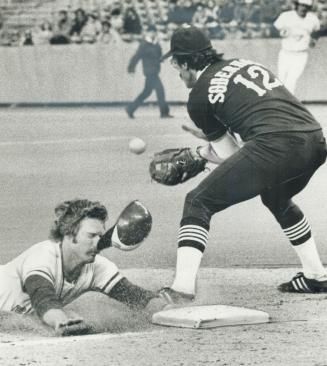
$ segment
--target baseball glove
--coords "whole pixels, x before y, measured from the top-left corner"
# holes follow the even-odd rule
[[[151,178],[160,183],[166,185],[176,185],[184,182],[197,175],[204,170],[207,161],[198,155],[192,153],[190,148],[177,148],[175,149],[169,149],[156,153],[155,154],[150,164],[149,170]]]
[[[91,326],[87,325],[84,321],[80,320],[76,321],[70,321],[66,324],[64,324],[60,325],[56,331],[57,336],[75,336],[88,334],[93,333],[93,330]]]

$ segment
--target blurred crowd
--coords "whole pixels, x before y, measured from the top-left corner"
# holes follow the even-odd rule
[[[86,1],[84,0],[81,7],[77,0],[59,8],[59,2],[53,1],[58,6],[44,18],[42,13],[33,24],[26,24],[21,20],[19,26],[10,25],[10,16],[5,16],[5,7],[0,7],[0,37],[1,45],[29,45],[52,44],[87,43],[113,43],[118,44],[123,41],[131,41],[141,38],[143,30],[150,25],[155,25],[159,40],[168,40],[174,29],[184,24],[192,24],[205,30],[212,39],[245,39],[278,37],[278,32],[273,26],[273,22],[281,12],[292,8],[293,0],[132,0]],[[317,0],[314,9],[317,13],[321,21],[322,29],[321,35],[326,35],[327,23],[327,0]],[[13,5],[8,4],[6,9]]]

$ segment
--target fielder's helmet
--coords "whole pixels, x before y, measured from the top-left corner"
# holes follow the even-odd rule
[[[192,26],[185,26],[179,28],[175,30],[171,38],[170,49],[162,58],[163,59],[176,55],[190,55],[202,51],[207,50],[212,48],[211,42],[207,35],[201,30],[199,28]]]

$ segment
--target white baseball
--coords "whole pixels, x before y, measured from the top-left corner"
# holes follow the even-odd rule
[[[135,137],[136,138],[132,138],[129,142],[129,149],[132,153],[137,154],[142,154],[146,149],[146,144],[141,138]]]

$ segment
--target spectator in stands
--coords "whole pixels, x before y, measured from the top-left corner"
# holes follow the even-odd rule
[[[326,1],[326,5],[321,8],[319,14],[320,24],[321,26],[319,31],[315,33],[317,38],[325,36],[327,36],[327,3]]]
[[[87,16],[85,12],[82,8],[78,8],[74,13],[74,17],[73,22],[70,33],[72,42],[78,43],[82,42],[82,40],[81,33],[87,22]]]
[[[222,28],[220,24],[219,19],[220,6],[218,1],[210,0],[209,0],[207,4],[207,16],[206,27],[209,34],[210,38],[223,39],[224,35]]]
[[[249,24],[251,29],[250,32],[253,31],[256,26],[252,24],[260,25],[259,24],[261,20],[260,17],[260,7],[256,2],[255,0],[245,0],[240,2],[239,6],[236,7],[234,12],[235,18],[236,22],[237,21],[244,31],[246,30],[246,25]]]
[[[202,3],[198,3],[196,9],[196,11],[194,13],[191,21],[192,25],[196,26],[196,27],[202,29],[200,30],[206,31],[207,29],[207,23],[209,22],[211,14],[208,8]]]
[[[70,35],[72,27],[72,23],[70,17],[69,19],[68,12],[65,10],[60,10],[58,13],[58,19],[56,23],[54,24],[53,29],[53,36],[50,40],[50,44],[66,44],[70,43]]]
[[[218,15],[220,11],[221,7],[221,5],[219,5],[219,1],[215,0],[208,0],[207,5],[206,3],[207,8],[207,12],[208,16],[216,21],[218,21]]]
[[[101,21],[110,21],[111,13],[111,7],[109,6],[104,6],[106,7],[102,8],[100,13]]]
[[[33,32],[29,29],[23,32],[20,43],[23,46],[29,46],[34,45],[32,33]]]
[[[123,18],[122,14],[121,9],[117,7],[118,8],[114,8],[111,12],[110,22],[112,26],[112,28],[118,32],[118,33],[122,33],[123,27]]]
[[[273,28],[274,28],[272,24],[264,23],[260,23],[260,28],[261,36],[259,37],[264,38],[272,38],[272,32]]]
[[[233,40],[242,39],[244,35],[244,34],[239,24],[236,20],[232,20],[231,22],[224,26],[225,34],[224,39],[229,40]]]
[[[265,0],[261,0],[260,9],[260,19],[261,23],[273,24],[273,23],[277,18],[281,10],[280,5],[277,1]]]
[[[187,0],[181,1],[174,0],[170,0],[169,5],[167,16],[167,22],[170,29],[171,30],[175,29],[179,26],[183,25],[184,24],[190,24],[192,21],[193,16],[196,10],[196,5],[193,4],[192,1]]]
[[[33,41],[35,45],[40,45],[49,44],[53,36],[52,24],[47,20],[45,20],[37,27],[36,28],[33,33]]]
[[[132,103],[131,102],[125,110],[130,118],[134,118],[134,113],[150,95],[154,91],[156,92],[161,118],[167,118],[171,117],[169,113],[169,108],[165,98],[165,94],[163,86],[159,77],[162,52],[161,47],[157,39],[155,26],[151,24],[146,31],[144,39],[141,42],[136,52],[131,59],[128,66],[128,73],[134,73],[136,66],[140,60],[142,60],[143,68],[143,72],[145,76],[145,84],[142,92]]]
[[[119,10],[122,15],[123,12],[123,5],[124,1],[126,4],[126,0],[122,1],[123,0],[114,0],[111,5],[111,9],[112,11],[115,10]],[[127,1],[128,3],[128,0]]]
[[[100,34],[98,36],[98,42],[106,44],[114,44],[117,46],[121,45],[122,41],[120,36],[118,32],[112,28],[110,22],[106,20],[102,22],[102,26]]]
[[[129,34],[135,34],[139,35],[142,31],[142,27],[140,18],[132,4],[128,4],[125,8],[123,15],[123,32]]]
[[[6,32],[5,38],[7,38],[7,41],[8,43],[4,45],[11,46],[20,46],[21,44],[21,35],[19,31],[17,30],[13,30],[9,31],[9,29],[7,34]]]
[[[102,26],[101,23],[98,18],[98,14],[96,12],[92,12],[87,15],[87,20],[85,25],[82,29],[80,35],[82,39],[82,42],[91,43],[95,43],[101,31]]]
[[[216,17],[219,11],[221,6],[220,3],[222,1],[212,0],[208,0],[207,2],[207,6],[209,10],[210,11],[212,16]]]
[[[12,43],[10,37],[6,28],[5,22],[2,16],[0,14],[0,46],[8,46],[12,45]]]
[[[259,23],[249,22],[245,22],[247,23],[243,23],[243,27],[242,28],[244,29],[242,38],[249,39],[263,38],[262,37],[262,32],[261,27]]]
[[[220,10],[218,16],[220,23],[227,24],[228,24],[235,19],[234,11],[235,7],[234,1],[230,0],[222,0]]]

